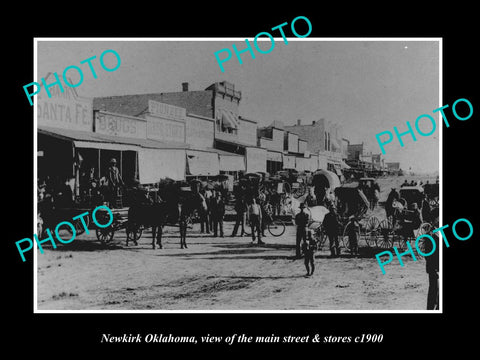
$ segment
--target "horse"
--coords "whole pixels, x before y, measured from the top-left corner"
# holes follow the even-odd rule
[[[148,227],[152,227],[152,248],[155,249],[156,243],[161,250],[163,247],[162,243],[163,227],[167,224],[179,224],[181,232],[181,246],[186,248],[184,227],[182,228],[182,222],[179,221],[181,216],[187,219],[191,217],[195,211],[199,209],[201,205],[200,197],[196,193],[184,194],[177,193],[177,197],[169,197],[168,201],[164,201],[153,203],[140,202],[132,204],[128,211],[127,247],[129,239],[128,234],[140,226]],[[136,239],[132,240],[136,243]]]

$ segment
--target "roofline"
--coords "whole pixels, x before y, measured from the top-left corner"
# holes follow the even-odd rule
[[[120,113],[116,113],[108,111],[98,109],[94,109],[93,112],[100,112],[105,113],[111,115],[123,117],[128,118],[135,120],[139,120],[145,122],[147,122],[147,119],[135,116],[122,114]]]

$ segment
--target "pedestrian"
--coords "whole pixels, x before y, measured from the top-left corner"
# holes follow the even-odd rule
[[[313,275],[315,269],[314,258],[316,247],[316,242],[313,236],[312,230],[308,230],[307,233],[306,237],[303,242],[302,245],[304,256],[304,262],[307,273],[306,276],[310,276]]]
[[[432,237],[435,241],[436,249],[432,255],[425,258],[426,260],[426,272],[428,273],[429,281],[429,285],[427,297],[427,310],[439,310],[439,289],[438,285],[439,273],[439,243],[438,234],[433,234]],[[428,240],[425,244],[425,253],[428,254],[433,250],[433,244]]]
[[[210,230],[213,231],[213,227],[212,208],[212,203],[215,197],[215,190],[211,190],[207,188],[205,195],[207,206],[207,214],[209,225]]]
[[[245,225],[245,217],[246,207],[245,198],[243,194],[238,193],[236,196],[235,202],[236,220],[233,231],[231,235],[231,237],[235,237],[240,226],[241,226],[240,238],[241,237],[243,237],[245,233],[244,227]]]
[[[115,201],[119,192],[120,186],[124,186],[124,183],[120,174],[120,172],[116,164],[116,159],[112,158],[110,161],[110,165],[108,169],[107,178],[107,182],[108,190],[110,197],[109,202],[110,200],[110,207],[114,207],[116,202]]]
[[[404,182],[401,186],[401,187],[405,187],[410,185],[409,184],[406,178]]]
[[[297,225],[296,234],[296,258],[300,258],[301,256],[301,244],[302,240],[305,240],[306,236],[306,229],[308,225],[309,220],[309,216],[308,214],[304,212],[305,206],[306,207],[305,203],[301,203],[300,206],[300,211],[295,217],[295,224]]]
[[[205,232],[208,234],[210,233],[209,218],[207,201],[205,197],[205,191],[200,191],[199,194],[201,204],[200,209],[200,219],[201,231],[199,232],[203,233]]]
[[[359,254],[358,249],[358,236],[360,231],[360,227],[359,224],[355,218],[355,216],[351,215],[345,229],[346,233],[346,236],[348,236],[350,248],[350,251],[352,255],[357,255]]]
[[[257,202],[260,207],[262,215],[261,229],[262,231],[262,237],[266,237],[265,232],[267,224],[268,215],[266,211],[266,195],[264,192],[260,192],[258,198],[258,202]]]
[[[410,206],[410,210],[408,210],[401,224],[402,228],[402,232],[404,237],[405,243],[410,238],[415,239],[414,230],[418,229],[422,223],[422,215],[418,207],[417,203],[412,203]]]
[[[187,215],[183,205],[182,203],[179,207],[179,223],[180,241],[181,249],[186,248],[187,248],[186,239],[187,225]]]
[[[329,239],[330,252],[332,257],[336,257],[340,255],[340,250],[338,238],[339,227],[339,223],[337,217],[334,206],[332,204],[329,208],[329,212],[325,216],[322,224],[326,235]]]
[[[258,244],[264,244],[261,237],[261,230],[262,214],[260,206],[256,203],[256,201],[255,197],[253,197],[248,207],[248,211],[251,230],[252,239],[252,243],[256,242],[255,241],[255,232],[257,232],[258,242]]]
[[[216,190],[215,197],[211,201],[211,214],[213,225],[213,237],[217,237],[219,229],[220,237],[224,237],[223,226],[223,221],[225,213],[225,204],[222,198],[221,192]]]

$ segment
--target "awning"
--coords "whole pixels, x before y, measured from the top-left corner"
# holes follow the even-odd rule
[[[350,169],[351,167],[342,160],[341,163],[341,169]]]
[[[81,148],[93,148],[111,150],[137,150],[140,148],[163,149],[184,149],[188,148],[188,145],[184,143],[168,143],[149,139],[129,138],[76,130],[65,129],[40,126],[38,128],[38,133],[73,142],[76,147]]]
[[[265,149],[254,147],[246,147],[246,172],[250,173],[251,172],[266,172],[266,155],[267,151]]]
[[[190,150],[186,150],[187,160],[187,175],[201,176],[211,176],[219,174],[219,155],[215,152],[202,151]]]
[[[286,169],[295,169],[295,156],[287,155],[283,155],[283,168]]]
[[[220,109],[221,115],[222,115],[222,119],[223,125],[224,123],[226,127],[235,128],[235,129],[238,128],[238,121],[234,113],[230,111],[224,109]]]
[[[208,151],[217,153],[219,157],[219,171],[245,171],[246,167],[245,166],[245,156],[225,151],[219,149],[207,148]]]
[[[271,151],[267,151],[266,159],[269,161],[280,162],[282,162],[282,153],[280,152]]]
[[[241,156],[219,155],[220,159],[219,166],[221,171],[245,171],[246,167],[245,166],[244,156]]]
[[[139,165],[139,180],[142,184],[159,182],[162,179],[169,178],[175,180],[185,180],[185,175],[186,161],[185,150],[173,149],[149,149],[141,148],[138,153]]]

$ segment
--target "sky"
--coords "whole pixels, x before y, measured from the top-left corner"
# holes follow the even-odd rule
[[[415,121],[421,114],[429,114],[436,120],[437,130],[427,138],[417,134],[415,143],[409,134],[403,137],[405,147],[400,147],[397,139],[385,146],[385,161],[400,161],[402,169],[418,172],[431,172],[439,169],[439,142],[440,136],[439,115],[431,112],[442,105],[439,101],[439,42],[435,40],[379,40],[335,41],[331,39],[305,38],[288,38],[288,45],[280,38],[275,38],[274,46],[270,53],[262,54],[255,50],[255,59],[247,52],[241,54],[241,65],[232,50],[232,43],[240,50],[246,48],[245,40],[240,38],[193,41],[165,39],[142,41],[137,39],[100,41],[89,39],[73,41],[62,38],[60,42],[38,39],[37,59],[38,63],[37,82],[50,71],[61,75],[65,66],[76,65],[83,69],[84,82],[76,88],[79,95],[89,97],[182,91],[181,82],[189,82],[189,90],[203,90],[213,83],[225,80],[235,85],[235,89],[243,92],[239,110],[241,116],[257,120],[259,126],[265,126],[278,119],[286,125],[293,125],[300,118],[305,125],[321,118],[342,124],[344,137],[352,143],[364,143],[367,150],[377,154],[381,151],[374,135],[383,131],[392,131],[395,125],[401,133],[407,130],[406,120],[414,127]],[[120,55],[121,65],[116,71],[106,72],[99,66],[99,57],[106,49],[113,49]],[[225,48],[230,49],[233,54],[231,59],[223,64],[225,72],[221,71],[213,53]],[[98,57],[91,61],[99,78],[94,79],[87,65],[79,62],[95,55]],[[423,118],[418,127],[424,132],[430,132],[432,125]],[[116,60],[111,53],[105,56],[105,65],[113,68]],[[271,47],[270,39],[257,42],[264,51]],[[74,84],[79,78],[74,69],[68,73]]]

